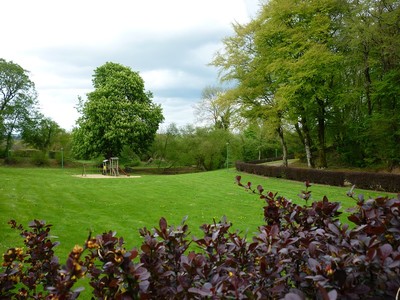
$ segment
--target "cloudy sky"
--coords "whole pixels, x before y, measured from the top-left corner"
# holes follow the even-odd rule
[[[80,95],[86,100],[86,94],[92,90],[92,77],[94,69],[109,61],[119,63],[138,71],[145,82],[145,88],[154,94],[153,101],[162,105],[165,118],[164,128],[173,122],[179,126],[196,123],[192,106],[200,101],[203,87],[218,84],[217,69],[208,65],[217,51],[222,48],[222,39],[233,34],[232,23],[237,22],[244,24],[254,17],[259,8],[259,0],[117,0],[113,1],[93,0],[4,0],[1,6],[0,28],[2,28],[0,52],[0,58],[17,63],[30,72],[30,78],[35,84],[42,113],[55,121],[62,127],[68,130],[72,129],[79,116],[75,108]]]

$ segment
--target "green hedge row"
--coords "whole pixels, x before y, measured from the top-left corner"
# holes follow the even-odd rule
[[[336,186],[343,186],[347,183],[352,185],[356,185],[357,188],[375,190],[379,190],[387,192],[400,192],[400,174],[382,173],[358,172],[332,171],[313,169],[297,168],[278,166],[270,166],[241,162],[236,162],[236,169],[239,171],[263,176],[281,178],[298,181],[303,181],[307,180],[313,183],[326,184]]]

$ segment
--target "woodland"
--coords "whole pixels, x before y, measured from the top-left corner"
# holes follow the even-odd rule
[[[234,24],[236,35],[224,39],[224,48],[215,57],[211,64],[220,68],[222,80],[238,82],[236,86],[227,93],[226,97],[236,99],[240,105],[244,115],[260,117],[274,128],[282,146],[282,154],[286,156],[285,131],[296,132],[304,148],[305,157],[309,167],[328,167],[328,153],[335,153],[344,162],[361,167],[380,163],[390,169],[399,164],[400,131],[399,96],[400,69],[399,64],[400,54],[399,33],[400,1],[270,1],[265,4],[256,18],[247,25]]]
[[[258,14],[247,24],[232,23],[234,34],[225,38],[221,49],[215,55],[209,65],[219,69],[219,83],[214,86],[206,86],[195,109],[199,123],[179,128],[173,123],[161,129],[162,108],[152,103],[152,91],[146,91],[142,80],[137,72],[117,63],[107,63],[94,70],[93,85],[95,91],[87,95],[87,99],[80,98],[78,106],[81,116],[72,132],[65,131],[55,122],[38,111],[38,101],[34,85],[29,77],[29,73],[16,63],[0,59],[0,107],[1,157],[8,163],[17,163],[20,156],[31,157],[39,164],[47,164],[47,157],[63,157],[72,161],[79,159],[100,159],[111,155],[123,157],[128,167],[150,161],[164,167],[193,166],[206,171],[230,166],[237,160],[245,161],[282,156],[283,166],[288,164],[288,157],[296,157],[309,168],[346,167],[393,171],[400,165],[400,74],[399,1],[360,1],[328,0],[323,1],[270,1],[261,5]]]

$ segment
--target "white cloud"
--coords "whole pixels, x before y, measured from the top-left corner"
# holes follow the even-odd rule
[[[202,85],[201,79],[194,74],[188,73],[183,70],[172,70],[162,69],[160,70],[153,70],[141,73],[141,77],[144,79],[146,86],[150,86],[156,90],[192,88],[198,87],[201,83]]]
[[[206,86],[217,82],[217,70],[207,66],[215,53],[222,45],[221,40],[232,33],[231,23],[235,22],[244,23],[258,10],[258,0],[205,0],[199,1],[177,0],[117,0],[112,2],[103,0],[56,0],[7,0],[2,2],[0,24],[2,31],[2,47],[0,47],[0,58],[13,61],[30,71],[31,78],[35,83],[43,113],[67,129],[72,129],[78,116],[74,107],[77,103],[78,95],[83,96],[92,88],[91,82],[94,69],[108,61],[112,61],[129,66],[135,71],[139,71],[145,82],[146,89],[154,93],[154,101],[162,105],[167,123],[185,124],[194,122],[192,106],[195,102],[200,100],[201,90]]]

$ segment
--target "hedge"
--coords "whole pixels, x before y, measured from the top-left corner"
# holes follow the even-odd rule
[[[346,183],[357,186],[357,188],[375,190],[379,190],[387,192],[400,192],[400,174],[384,173],[355,172],[331,171],[315,169],[298,168],[278,166],[271,166],[241,162],[236,162],[236,169],[239,171],[263,176],[281,178],[298,181],[303,181],[307,180],[313,183],[325,184],[335,186],[344,186]]]

